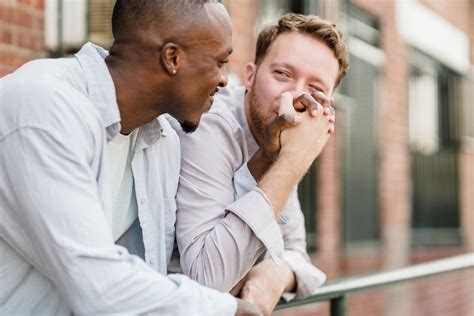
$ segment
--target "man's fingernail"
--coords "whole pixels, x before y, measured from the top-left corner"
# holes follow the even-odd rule
[[[295,115],[294,118],[294,122],[301,122],[302,121],[302,117],[299,115]]]

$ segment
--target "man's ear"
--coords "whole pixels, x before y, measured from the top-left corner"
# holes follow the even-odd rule
[[[182,52],[178,45],[172,42],[164,43],[161,53],[161,62],[163,65],[166,72],[170,75],[175,75],[178,71],[180,65]]]
[[[245,71],[244,84],[247,90],[251,88],[254,82],[257,69],[257,66],[253,63],[249,62],[246,66]]]

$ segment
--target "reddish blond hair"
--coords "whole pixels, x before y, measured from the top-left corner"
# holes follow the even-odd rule
[[[306,15],[291,13],[282,16],[276,25],[270,26],[261,31],[258,37],[255,58],[255,64],[259,65],[265,57],[269,48],[279,35],[291,32],[295,32],[308,35],[325,43],[333,52],[339,64],[339,70],[335,85],[337,87],[348,71],[349,65],[349,60],[347,48],[342,38],[342,33],[337,29],[335,24],[314,15]]]

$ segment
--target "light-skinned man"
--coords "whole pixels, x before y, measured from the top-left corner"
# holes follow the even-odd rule
[[[247,64],[244,87],[232,86],[222,89],[216,97],[212,109],[203,116],[199,129],[193,134],[180,133],[182,156],[181,174],[178,192],[177,237],[183,271],[202,284],[224,291],[229,291],[255,303],[266,314],[270,313],[284,292],[293,292],[299,299],[308,296],[325,281],[325,275],[310,263],[306,250],[304,220],[297,196],[296,185],[318,155],[334,129],[335,114],[330,105],[334,91],[348,69],[347,51],[341,34],[332,23],[313,16],[290,14],[282,17],[278,24],[267,28],[261,32],[258,39],[255,62]]]

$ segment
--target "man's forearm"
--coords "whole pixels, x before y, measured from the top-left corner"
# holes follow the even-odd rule
[[[270,168],[258,183],[258,187],[265,193],[272,204],[274,212],[275,218],[279,218],[284,207],[292,191],[301,179],[306,171],[308,169],[301,166],[294,166],[288,161],[284,157],[280,157]]]

